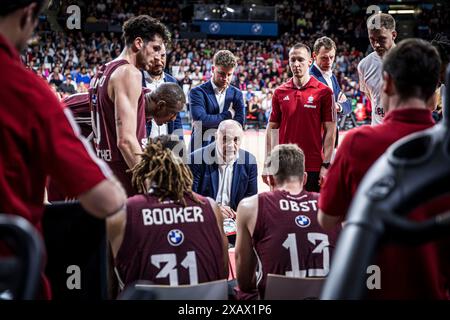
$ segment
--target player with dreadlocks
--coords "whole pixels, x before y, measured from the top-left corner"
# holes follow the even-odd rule
[[[151,140],[141,156],[141,161],[132,168],[132,184],[140,193],[130,198],[125,209],[107,222],[108,236],[115,260],[116,271],[121,288],[138,280],[149,280],[155,283],[174,286],[185,284],[194,284],[228,278],[228,243],[223,231],[223,218],[215,202],[211,199],[195,194],[192,190],[192,174],[181,158],[185,144],[176,136],[162,136]]]
[[[438,122],[442,118],[443,108],[442,98],[445,87],[445,72],[447,67],[450,62],[450,42],[447,36],[442,33],[438,33],[435,37],[430,43],[438,50],[441,61],[441,65],[439,81],[438,87],[436,91],[435,100],[431,103],[434,103],[437,111],[433,112],[433,116]]]

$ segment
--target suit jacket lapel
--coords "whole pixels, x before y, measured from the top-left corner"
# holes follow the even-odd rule
[[[212,110],[207,110],[208,113],[216,114],[220,112],[218,102],[216,98],[214,90],[211,82],[213,80],[211,80],[209,81],[208,81],[206,86],[207,88],[209,99],[212,103],[211,108],[212,106]]]
[[[213,194],[213,199],[215,200],[217,196],[218,191],[219,177],[219,171],[217,163],[214,163],[210,165],[206,165],[210,175],[211,179],[211,181],[210,181]],[[209,157],[209,155],[215,159],[215,143],[213,143],[209,145],[204,149],[203,160],[208,155]]]
[[[215,200],[217,196],[218,191],[219,177],[219,172],[218,165],[215,163],[207,167],[211,170],[210,171],[211,180],[213,195],[213,199]]]
[[[231,190],[230,201],[230,206],[237,205],[237,203],[234,203],[237,198],[237,194],[239,186],[242,167],[242,166],[237,163],[239,161],[236,161],[233,166],[233,177]]]
[[[319,69],[313,64],[312,68],[314,68],[314,74],[316,75],[317,79],[318,80],[324,84],[327,85],[327,83],[325,79]]]
[[[338,98],[338,93],[340,92],[340,88],[336,77],[333,73],[332,79],[331,77],[333,86],[333,91],[335,98],[336,102]]]
[[[225,98],[224,106],[224,110],[228,110],[232,105],[234,96],[234,90],[229,86],[226,91]]]

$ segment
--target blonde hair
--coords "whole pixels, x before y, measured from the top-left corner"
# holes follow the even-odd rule
[[[216,52],[213,58],[213,64],[216,66],[221,66],[227,68],[233,68],[237,66],[237,60],[233,53],[228,50],[218,50],[220,51]]]

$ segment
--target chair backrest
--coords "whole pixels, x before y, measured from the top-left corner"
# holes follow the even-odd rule
[[[0,253],[8,255],[5,257],[0,257],[0,293],[3,299],[32,300],[36,298],[37,289],[40,282],[40,278],[43,267],[43,259],[44,247],[41,238],[35,229],[28,221],[18,215],[0,214]]]
[[[135,300],[139,299],[172,300],[228,300],[228,287],[226,279],[220,280],[197,284],[198,285],[182,285],[178,286],[158,285],[145,281],[141,281],[137,282],[126,289],[119,299]]]
[[[94,217],[86,212],[77,200],[73,202],[54,202],[50,205],[46,206],[43,218],[43,230],[47,251],[47,258],[46,273],[51,283],[54,300],[103,300],[108,298],[108,282],[107,245],[105,221]],[[80,288],[74,286],[79,279]],[[75,276],[80,270],[78,280]],[[70,289],[68,283],[72,284]]]
[[[325,278],[296,278],[284,276],[282,275],[268,274],[266,283],[265,298],[267,300],[318,300],[324,283]]]

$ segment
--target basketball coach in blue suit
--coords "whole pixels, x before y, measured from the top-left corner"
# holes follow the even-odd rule
[[[318,80],[332,89],[335,99],[337,111],[338,115],[348,115],[352,110],[351,100],[346,98],[341,89],[336,77],[332,72],[332,68],[336,52],[336,46],[333,40],[327,37],[321,37],[314,42],[313,53],[314,62],[310,69],[310,74]]]
[[[220,50],[213,56],[212,75],[211,80],[190,90],[189,102],[193,125],[190,146],[190,151],[192,152],[209,144],[214,140],[215,131],[223,120],[234,119],[243,126],[245,118],[245,109],[242,91],[230,84],[237,64],[236,57],[228,50]]]
[[[190,154],[188,162],[193,175],[193,191],[216,200],[222,212],[228,216],[235,216],[235,212],[240,201],[244,198],[257,194],[257,165],[256,158],[250,153],[240,148],[243,135],[242,126],[233,120],[225,120],[219,126],[216,136],[216,141],[209,145]]]

